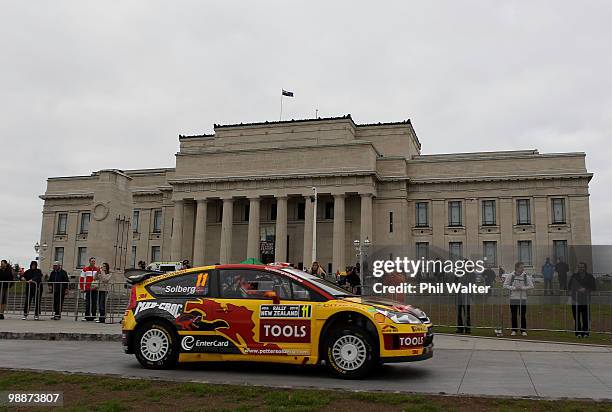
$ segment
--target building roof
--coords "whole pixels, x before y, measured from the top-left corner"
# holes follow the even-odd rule
[[[350,113],[343,116],[297,119],[274,121],[269,121],[245,123],[225,124],[214,124],[214,129],[235,128],[243,127],[284,125],[288,125],[300,123],[330,121],[349,120],[355,128],[366,127],[388,126],[403,125],[412,125],[410,118],[402,121],[356,124]],[[179,140],[197,138],[210,138],[216,136],[213,134],[208,134],[187,135],[179,134]]]

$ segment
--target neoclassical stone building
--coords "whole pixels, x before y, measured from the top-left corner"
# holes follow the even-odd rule
[[[466,256],[484,255],[496,266],[510,266],[519,259],[538,269],[546,257],[566,256],[573,245],[591,245],[588,183],[592,176],[585,168],[585,153],[540,154],[537,150],[422,155],[420,143],[410,121],[357,125],[349,115],[341,117],[214,126],[214,134],[179,136],[180,145],[175,168],[132,170],[103,170],[84,176],[49,178],[45,194],[41,237],[43,270],[48,271],[53,260],[61,260],[69,272],[83,265],[90,254],[120,270],[139,261],[178,260],[185,258],[199,264],[238,262],[250,256],[267,261],[288,261],[309,267],[312,261],[313,213],[317,215],[317,240],[316,259],[333,272],[355,262],[354,239],[369,239],[377,249],[400,246],[420,257],[435,252]],[[318,191],[316,212],[312,200],[313,186]]]

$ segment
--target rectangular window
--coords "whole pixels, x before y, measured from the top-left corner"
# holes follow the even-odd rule
[[[81,234],[87,234],[88,232],[90,220],[90,213],[88,212],[83,212],[81,215],[79,230],[80,235]]]
[[[77,254],[77,268],[84,268],[88,261],[87,254],[87,248],[85,247],[78,247]]]
[[[496,207],[495,200],[482,200],[482,225],[486,226],[487,225],[496,225]]]
[[[452,260],[456,260],[462,258],[462,242],[449,242],[449,258]]]
[[[60,262],[63,266],[64,254],[64,247],[56,247],[54,253],[54,261]]]
[[[522,225],[531,224],[531,220],[530,201],[529,199],[518,199],[517,202],[517,224]]]
[[[552,224],[565,224],[566,222],[565,203],[565,199],[561,198],[552,199]]]
[[[518,241],[517,245],[518,253],[518,261],[523,262],[527,266],[532,266],[532,241]]]
[[[427,259],[429,258],[429,243],[427,242],[416,242],[415,247],[416,245],[415,253],[416,251],[416,258],[418,259],[422,258]]]
[[[156,233],[160,233],[162,230],[162,210],[160,209],[156,209],[155,211],[154,209],[153,220],[153,232]]]
[[[389,233],[393,233],[393,213],[391,210],[389,213]]]
[[[248,203],[247,202],[244,206],[244,210],[243,221],[248,222],[250,217],[250,204]]]
[[[136,260],[137,248],[134,244],[131,249],[131,267],[134,268],[136,267]]]
[[[427,227],[429,226],[428,217],[428,203],[426,202],[417,202],[415,206],[416,208],[416,218],[415,222],[417,227]]]
[[[332,202],[326,202],[325,205],[325,219],[333,219],[334,211],[334,203]]]
[[[276,221],[277,215],[277,203],[273,203],[271,204],[270,213],[270,220],[272,221]]]
[[[497,241],[483,241],[483,256],[485,263],[493,266],[497,266]]]
[[[133,213],[133,217],[132,226],[134,234],[139,232],[139,210],[134,210]]]
[[[305,220],[305,204],[304,202],[301,202],[297,203],[297,220]]]
[[[68,214],[66,213],[60,213],[58,214],[57,223],[56,234],[59,235],[65,235],[67,231],[67,222]]]
[[[151,249],[151,262],[157,262],[161,261],[161,247],[159,246],[152,246]]]
[[[449,226],[462,226],[462,201],[449,201],[448,204]]]
[[[554,260],[556,263],[560,257],[565,262],[567,262],[567,241],[565,240],[554,240],[553,243]]]

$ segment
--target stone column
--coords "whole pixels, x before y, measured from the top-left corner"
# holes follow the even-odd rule
[[[367,193],[363,194],[360,194],[361,200],[361,207],[360,230],[360,240],[362,244],[367,237],[371,242],[372,240],[372,200],[372,194]]]
[[[260,255],[260,197],[249,198],[249,219],[248,226],[247,249],[247,258],[254,258],[259,259]]]
[[[222,223],[220,245],[220,258],[219,260],[221,264],[231,263],[232,253],[233,207],[233,198],[223,198]]]
[[[313,261],[312,253],[313,231],[314,207],[314,201],[311,200],[310,196],[305,196],[305,203],[304,236],[304,244],[303,261],[304,267],[310,268]]]
[[[205,254],[206,236],[207,207],[208,205],[206,199],[197,199],[197,205],[195,221],[194,247],[193,256],[193,266],[200,266],[204,265]]]
[[[183,221],[184,211],[184,199],[174,200],[174,214],[172,230],[171,247],[171,260],[176,261],[182,260],[182,253],[181,249],[182,243]]]
[[[535,241],[532,248],[532,263],[538,272],[545,261],[545,257],[550,257],[552,262],[555,260],[551,253],[552,251],[549,246],[548,237],[549,239],[548,225],[552,220],[549,216],[548,212],[550,207],[550,200],[545,196],[536,196],[534,199],[534,218],[532,222],[535,226]]]
[[[332,263],[334,272],[339,270],[341,272],[346,270],[345,257],[344,255],[345,247],[345,197],[344,193],[339,195],[334,195],[334,209],[333,232],[333,247],[332,251],[333,255]]]
[[[277,198],[277,210],[275,234],[275,261],[283,262],[287,260],[287,196],[281,196]]]

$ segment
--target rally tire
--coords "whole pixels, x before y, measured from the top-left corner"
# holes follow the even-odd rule
[[[334,375],[346,379],[359,379],[368,376],[379,363],[379,359],[377,351],[377,347],[371,335],[365,331],[359,328],[351,326],[346,326],[331,330],[326,336],[324,348],[325,352],[326,365]]]
[[[171,369],[175,367],[178,360],[179,351],[178,346],[178,337],[174,330],[164,322],[158,321],[150,321],[138,328],[135,338],[134,345],[134,353],[140,364],[146,368],[151,369]]]

